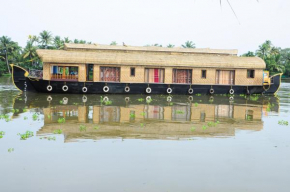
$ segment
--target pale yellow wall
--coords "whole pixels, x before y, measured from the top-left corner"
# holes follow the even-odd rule
[[[98,106],[93,106],[93,123],[99,123],[100,109],[100,107]]]
[[[212,85],[215,84],[216,69],[204,68],[193,68],[192,77],[192,84],[208,84]],[[207,71],[206,76],[206,78],[201,78],[202,72],[202,70],[206,70]]]
[[[165,68],[165,74],[164,83],[165,83],[169,84],[173,82],[173,76],[172,78],[173,74],[173,68]]]
[[[255,74],[254,78],[247,78],[247,69],[237,69],[235,73],[235,85],[262,85],[263,81],[263,70],[261,69],[255,69]]]
[[[88,121],[88,106],[78,106],[78,122],[84,123]]]
[[[78,75],[78,81],[83,82],[87,81],[86,80],[86,65],[84,64],[79,64],[79,73],[78,71],[79,75],[78,73],[79,77]]]
[[[43,79],[46,80],[50,80],[51,78],[51,74],[50,76],[51,72],[50,69],[51,71],[50,67],[51,69],[50,64],[44,63],[43,66]]]
[[[120,70],[121,70],[120,73],[121,79],[120,77],[120,82],[131,83],[144,83],[145,79],[144,80],[145,72],[144,67],[140,66],[122,66]],[[130,68],[133,67],[135,68],[135,76],[130,76]]]

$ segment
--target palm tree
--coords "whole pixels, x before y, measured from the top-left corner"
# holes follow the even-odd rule
[[[176,46],[172,44],[168,44],[167,47],[168,48],[174,48]]]
[[[259,48],[256,52],[256,55],[261,58],[265,60],[266,58],[270,56],[272,47],[272,44],[270,40],[267,40],[266,42],[259,46]]]
[[[29,41],[28,41],[26,46],[23,51],[23,59],[29,58],[29,63],[30,61],[32,66],[34,65],[34,61],[37,57],[37,55],[36,51],[37,47],[33,46],[33,43]]]
[[[117,42],[115,41],[113,41],[109,44],[112,45],[116,46],[117,44]]]
[[[184,48],[196,48],[194,43],[191,41],[186,41],[184,45],[181,46]]]
[[[64,43],[71,43],[72,41],[67,37],[64,38]]]
[[[162,47],[162,45],[157,43],[153,44],[152,46],[158,47]]]
[[[7,68],[10,74],[11,74],[10,68],[9,65],[9,60],[15,61],[17,54],[19,54],[21,49],[16,42],[13,42],[10,38],[6,36],[2,36],[1,38],[0,36],[0,54],[3,54],[2,59],[3,57],[6,63],[7,67]]]
[[[64,47],[64,42],[65,41],[61,40],[60,36],[55,36],[53,41],[54,45],[55,48],[58,49],[63,49]]]
[[[45,30],[43,31],[39,34],[39,43],[41,43],[41,48],[43,48],[47,49],[48,47],[51,43],[53,39],[53,37],[51,33],[51,32]]]
[[[248,52],[242,55],[242,57],[255,57],[255,56],[254,52],[250,51],[248,51]]]

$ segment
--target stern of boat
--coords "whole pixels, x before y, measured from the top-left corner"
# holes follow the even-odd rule
[[[19,66],[12,64],[10,64],[10,65],[12,69],[12,80],[16,88],[21,91],[36,91],[30,82],[30,81],[28,77],[29,76],[29,72],[25,69]]]
[[[264,93],[267,94],[276,94],[278,91],[280,87],[281,83],[281,78],[283,73],[279,73],[277,74],[276,74],[272,76],[270,76],[265,82],[265,78],[264,81],[263,85],[264,91]]]

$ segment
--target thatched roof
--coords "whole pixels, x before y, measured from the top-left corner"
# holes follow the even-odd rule
[[[242,57],[226,55],[212,54],[168,54],[144,53],[112,51],[99,52],[89,51],[82,51],[74,50],[76,51],[58,50],[46,50],[40,49],[36,51],[44,63],[77,64],[86,64],[115,65],[144,66],[167,67],[190,67],[213,68],[248,68],[263,69],[266,67],[265,63],[262,59],[255,57]]]
[[[229,50],[221,49],[198,48],[183,48],[179,47],[169,48],[165,47],[149,46],[123,46],[113,45],[89,44],[72,44],[66,43],[64,49],[70,51],[95,51],[99,50],[108,51],[110,50],[115,51],[139,52],[145,52],[174,53],[178,53],[199,54],[211,54],[232,55],[236,55],[238,54],[238,50],[234,49]]]

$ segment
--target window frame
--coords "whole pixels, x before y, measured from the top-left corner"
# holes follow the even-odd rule
[[[201,70],[201,79],[206,79],[207,77],[207,70]],[[203,77],[203,72],[205,72],[205,77]]]
[[[134,67],[130,67],[130,77],[135,77],[136,75],[136,68]],[[132,69],[134,71],[134,75],[132,75]]]
[[[173,68],[172,71],[172,83],[177,84],[192,84],[193,70],[194,69],[186,68]],[[188,76],[187,80],[189,80],[185,83],[179,83],[175,81],[178,79],[174,79],[174,73],[175,73],[179,70],[187,70],[187,74]]]
[[[252,79],[256,78],[255,77],[255,70],[253,69],[247,69],[247,78]],[[251,77],[251,73],[253,70],[253,77]],[[249,74],[249,72],[250,72],[250,73]]]

